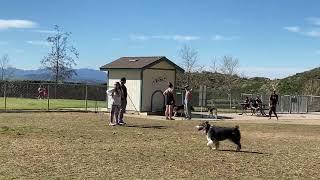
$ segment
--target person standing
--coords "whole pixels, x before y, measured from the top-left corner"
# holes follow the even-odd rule
[[[38,89],[38,99],[40,99],[44,98],[44,94],[43,96],[44,92],[44,89],[41,84]]]
[[[168,84],[168,88],[164,91],[163,96],[164,94],[165,98],[166,103],[165,101],[166,106],[165,115],[167,120],[175,120],[172,117],[173,107],[175,103],[174,94],[173,85],[170,81]]]
[[[124,115],[125,111],[126,113],[127,99],[127,89],[125,85],[126,83],[126,79],[124,76],[120,81],[121,85],[120,87],[122,92],[121,103],[120,111],[119,124],[124,125],[122,124],[126,124],[123,119]]]
[[[185,115],[186,119],[191,120],[191,106],[192,94],[191,90],[188,85],[186,86],[185,87],[185,96],[184,103]]]
[[[272,112],[273,113],[274,113],[278,121],[278,117],[276,111],[276,107],[278,103],[278,94],[277,96],[276,91],[273,91],[273,95],[272,93],[269,99],[269,108],[270,106],[269,115],[269,119],[271,119]]]
[[[114,84],[114,88],[107,91],[107,94],[111,97],[110,101],[111,105],[110,121],[109,125],[111,126],[115,126],[115,125],[119,124],[119,113],[121,104],[121,100],[122,92],[120,86],[120,84],[121,83],[117,82]],[[115,123],[113,120],[115,117]]]

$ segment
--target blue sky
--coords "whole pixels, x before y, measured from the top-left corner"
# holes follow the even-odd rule
[[[178,51],[184,44],[188,44],[199,52],[199,64],[210,66],[212,57],[220,57],[224,55],[230,55],[238,58],[240,62],[239,72],[248,76],[282,77],[320,66],[320,1],[314,0],[303,1],[299,0],[270,0],[266,1],[254,0],[205,0],[201,1],[187,0],[119,0],[115,1],[99,0],[30,0],[26,1],[16,0],[1,0],[0,13],[0,55],[9,54],[11,65],[18,68],[29,69],[35,69],[40,67],[40,60],[45,56],[49,49],[44,39],[49,36],[55,24],[62,26],[67,31],[72,32],[72,42],[79,51],[80,57],[77,68],[92,68],[97,69],[101,66],[121,56],[151,56],[164,55],[176,63],[181,65],[181,60],[178,55]]]

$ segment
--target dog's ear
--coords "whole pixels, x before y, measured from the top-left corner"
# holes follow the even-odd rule
[[[207,121],[205,121],[205,124],[209,124],[209,122]]]

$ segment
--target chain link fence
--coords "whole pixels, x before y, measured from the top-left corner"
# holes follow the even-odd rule
[[[108,87],[105,85],[95,85],[72,83],[57,84],[48,82],[39,83],[35,83],[27,81],[0,81],[0,111],[36,111],[34,110],[43,111],[98,111],[107,106],[107,100],[106,91]],[[246,97],[253,98],[260,97],[264,105],[268,108],[269,99],[270,95],[255,93],[257,94],[247,93],[240,93],[234,92],[228,93],[225,91],[217,89],[204,88],[192,90],[193,97],[192,102],[195,111],[207,111],[208,108],[213,107],[219,109],[219,112],[241,112],[242,108],[241,103],[243,103]],[[303,96],[279,95],[278,111],[282,113],[297,113],[320,112],[320,96]],[[176,105],[183,105],[185,91],[181,89],[176,89]],[[132,103],[130,100],[128,104]]]
[[[58,111],[96,111],[100,108],[106,108],[106,91],[107,87],[102,85],[90,85],[86,84],[66,83],[61,84],[49,83],[34,83],[26,81],[0,81],[0,110],[4,111],[25,110]]]
[[[261,93],[254,93],[256,94],[248,93],[241,93],[233,92],[230,94],[222,90],[206,89],[206,93],[198,89],[192,91],[193,96],[192,103],[196,111],[200,111],[201,110],[206,111],[208,107],[214,107],[218,109],[223,112],[242,112],[242,104],[247,96],[250,99],[255,99],[257,96],[261,99],[265,108],[269,108],[269,99],[270,95]],[[320,112],[320,96],[306,96],[302,95],[298,96],[294,95],[279,95],[279,99],[277,111],[281,113],[299,113]],[[176,89],[176,105],[182,105],[184,96],[184,90]]]

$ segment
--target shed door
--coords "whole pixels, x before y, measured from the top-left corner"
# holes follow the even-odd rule
[[[152,94],[151,99],[151,112],[162,112],[165,110],[163,109],[165,106],[165,99],[162,91],[161,90],[157,90]]]

